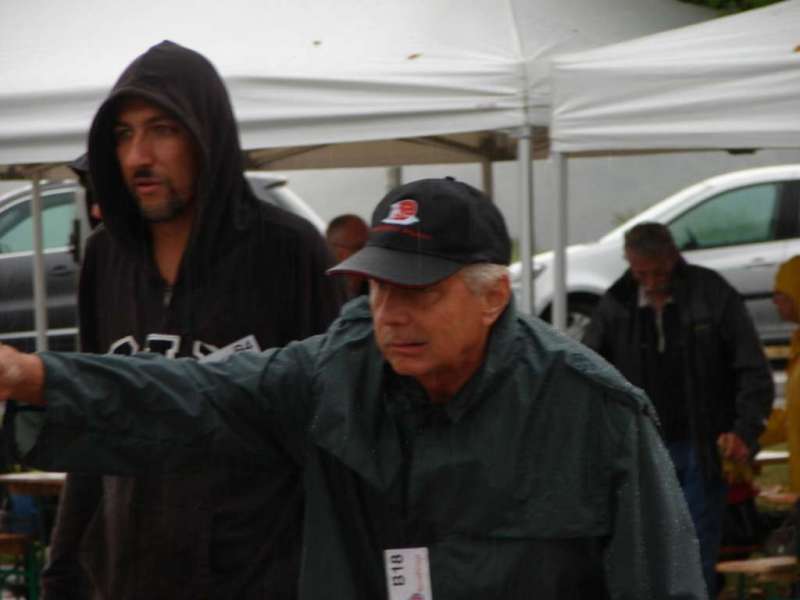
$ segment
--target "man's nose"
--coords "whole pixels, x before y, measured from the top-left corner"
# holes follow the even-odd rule
[[[130,167],[134,168],[151,164],[153,158],[151,145],[146,136],[139,133],[132,136],[127,145],[123,157],[123,161]]]
[[[404,296],[396,290],[389,289],[380,291],[376,309],[376,311],[379,322],[386,325],[401,325],[409,322],[409,316],[407,302],[404,301]]]

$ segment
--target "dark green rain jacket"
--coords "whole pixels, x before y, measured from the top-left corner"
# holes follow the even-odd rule
[[[44,354],[48,406],[38,427],[19,427],[17,437],[31,464],[43,469],[135,474],[145,471],[171,472],[235,456],[258,462],[267,444],[278,442],[303,473],[306,492],[304,542],[299,597],[304,600],[388,598],[383,550],[410,547],[428,547],[433,600],[614,598],[632,600],[705,598],[694,531],[669,459],[659,439],[651,405],[641,393],[592,352],[508,308],[493,329],[485,363],[449,404],[432,406],[414,381],[391,373],[376,346],[366,299],[353,300],[326,334],[261,354],[240,354],[219,365],[145,355],[133,358]]]

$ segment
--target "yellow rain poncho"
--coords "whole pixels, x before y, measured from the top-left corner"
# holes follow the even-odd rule
[[[800,359],[800,329],[797,329],[792,337],[787,368],[787,379],[785,391],[786,410],[785,414],[786,424],[786,435],[790,456],[790,490],[796,492],[800,492]],[[800,310],[800,256],[795,256],[782,264],[776,274],[774,291],[790,296]],[[773,421],[781,421],[781,414],[774,410],[767,431],[774,425]],[[771,441],[764,438],[764,442]]]

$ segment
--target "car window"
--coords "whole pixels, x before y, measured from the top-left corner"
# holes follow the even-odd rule
[[[770,241],[776,238],[777,211],[780,188],[780,183],[767,183],[730,190],[716,195],[670,222],[669,227],[678,246],[682,250],[701,249]]]
[[[67,247],[74,217],[73,194],[68,192],[46,195],[43,199],[43,244],[45,248]],[[33,231],[31,213],[31,202],[29,198],[22,202],[13,205],[0,214],[0,253],[24,252],[33,250]]]

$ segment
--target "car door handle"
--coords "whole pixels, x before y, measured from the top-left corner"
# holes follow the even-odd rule
[[[773,267],[777,265],[777,262],[771,262],[766,259],[762,258],[756,258],[747,263],[746,268],[750,269],[761,268]]]
[[[50,270],[50,274],[57,277],[61,277],[69,275],[74,274],[76,270],[75,268],[64,265],[59,265],[54,267]]]

